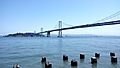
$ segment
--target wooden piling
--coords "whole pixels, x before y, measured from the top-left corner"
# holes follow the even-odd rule
[[[71,66],[77,66],[77,61],[74,59],[72,59],[71,62]]]
[[[91,57],[91,62],[92,64],[97,63],[97,58],[95,57]]]
[[[46,57],[42,57],[42,58],[41,62],[44,63],[42,62],[46,62]]]
[[[63,55],[63,61],[68,61],[68,56],[67,55]]]
[[[52,64],[51,64],[48,62],[45,63],[45,68],[52,68]]]
[[[111,58],[113,56],[115,56],[115,53],[111,52],[110,53]]]
[[[111,59],[112,64],[113,63],[117,63],[117,57],[116,56],[112,56]]]
[[[85,57],[86,56],[82,53],[80,53],[80,59],[84,59]]]
[[[100,53],[95,53],[95,57],[98,58],[100,57]]]

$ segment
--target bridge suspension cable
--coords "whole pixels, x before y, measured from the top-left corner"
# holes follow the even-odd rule
[[[111,15],[101,19],[95,22],[101,22],[111,19],[120,15],[120,11],[117,12]],[[62,24],[68,26],[72,27],[74,25],[72,25],[62,22]],[[57,24],[52,28],[58,28],[58,24]],[[63,27],[63,26],[62,25],[62,27]]]
[[[69,26],[74,26],[69,24],[64,23],[63,22],[64,25]]]
[[[95,22],[100,22],[105,21],[111,19],[120,15],[120,11],[117,12],[111,15],[101,19]]]
[[[71,26],[74,26],[63,22],[62,22],[62,28],[63,26],[64,25],[73,27]],[[58,24],[57,24],[52,28],[58,28]]]
[[[52,28],[58,28],[58,24],[57,24]]]

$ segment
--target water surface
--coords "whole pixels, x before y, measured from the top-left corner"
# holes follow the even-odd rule
[[[77,68],[120,68],[120,37],[114,37],[96,36],[83,36],[79,37],[62,37],[64,38],[50,37],[51,38],[44,37],[40,38],[42,37],[0,37],[0,68],[12,68],[14,64],[18,63],[21,67],[22,68],[44,68],[44,65],[40,62],[42,57],[45,56],[47,57],[47,62],[48,60],[51,64],[52,63],[53,68],[72,68],[70,64],[70,62],[72,59],[76,59],[78,61],[78,65]],[[100,57],[98,60],[98,61],[97,65],[92,65],[90,62],[90,58],[95,55],[94,54],[95,52],[99,52],[101,56]],[[111,63],[111,59],[109,53],[111,52],[115,52],[117,57],[118,57],[118,62],[117,64],[113,64]],[[64,54],[68,55],[69,59],[68,62],[63,62],[62,58],[63,54]],[[85,54],[85,58],[84,61],[81,61],[79,57],[80,52]]]

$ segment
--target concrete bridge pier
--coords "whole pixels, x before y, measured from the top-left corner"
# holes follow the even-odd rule
[[[50,31],[47,32],[47,37],[50,37]]]
[[[43,36],[43,33],[41,32],[38,34],[41,36]]]

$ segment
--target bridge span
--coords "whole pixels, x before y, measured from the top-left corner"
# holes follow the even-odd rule
[[[73,29],[82,28],[93,27],[100,26],[111,25],[120,24],[120,20],[115,20],[117,21],[112,21],[99,23],[88,24],[75,26],[70,27],[62,28],[62,24],[60,24],[61,23],[63,22],[61,21],[59,21],[59,24],[61,25],[59,25],[59,29],[47,30],[48,31],[39,32],[40,34],[45,33],[47,33],[47,37],[50,37],[50,32],[59,31],[58,37],[62,37],[62,30],[66,30]]]

